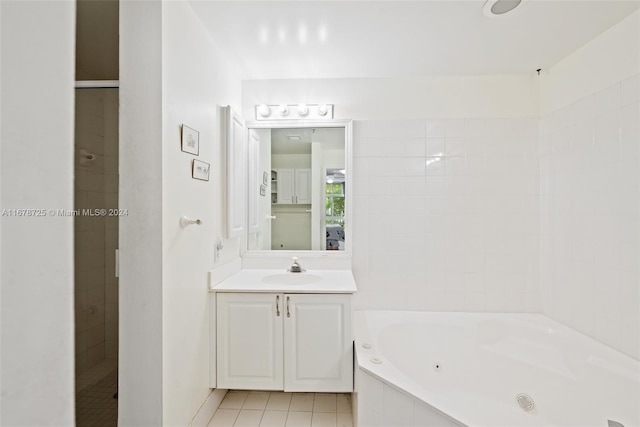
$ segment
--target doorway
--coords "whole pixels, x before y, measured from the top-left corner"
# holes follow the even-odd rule
[[[74,198],[75,349],[76,426],[80,427],[97,425],[104,426],[117,426],[118,319],[118,280],[116,272],[116,250],[118,246],[118,130],[118,88],[93,87],[89,84],[75,89]]]

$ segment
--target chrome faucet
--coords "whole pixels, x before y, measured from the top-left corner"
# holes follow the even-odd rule
[[[298,263],[298,257],[294,256],[293,258],[292,256],[293,263],[289,269],[287,269],[288,272],[295,273],[299,273],[307,271]]]

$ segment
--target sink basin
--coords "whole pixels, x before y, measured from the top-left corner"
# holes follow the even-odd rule
[[[316,283],[322,280],[322,277],[313,274],[301,273],[286,273],[278,274],[266,276],[261,279],[265,283],[273,285],[306,285]]]

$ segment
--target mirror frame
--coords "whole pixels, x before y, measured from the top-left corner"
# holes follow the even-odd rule
[[[353,164],[352,148],[353,142],[353,121],[349,119],[328,119],[324,120],[271,120],[249,121],[245,123],[247,137],[250,129],[305,128],[345,128],[345,164],[346,168],[345,179],[345,185],[347,189],[345,196],[345,223],[350,225],[345,230],[345,251],[297,250],[248,250],[249,233],[246,233],[242,243],[241,252],[241,257],[278,258],[301,254],[312,258],[318,256],[336,258],[351,258],[353,242],[352,223],[353,196],[352,192],[353,186],[352,172]],[[246,222],[248,226],[249,214],[247,208]],[[247,207],[249,202],[247,198]]]

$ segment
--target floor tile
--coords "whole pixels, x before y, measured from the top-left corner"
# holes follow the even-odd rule
[[[293,393],[289,409],[290,411],[311,412],[313,409],[314,397],[314,393]]]
[[[286,423],[286,427],[310,427],[311,423],[312,413],[310,412],[289,412]]]
[[[267,402],[269,398],[269,392],[249,392],[245,401],[242,408],[243,409],[264,410],[266,406]]]
[[[353,427],[353,415],[350,413],[338,413],[337,416],[337,427]]]
[[[237,391],[233,390],[228,392],[219,407],[225,409],[241,409],[244,402],[249,392],[247,391]]]
[[[348,413],[350,414],[352,412],[351,399],[350,395],[348,394],[337,394],[337,412],[340,413]]]
[[[260,410],[242,409],[239,414],[235,422],[234,427],[259,427],[264,411]]]
[[[265,411],[260,424],[260,427],[285,427],[288,413],[287,411],[272,411],[268,410]]]
[[[232,427],[240,411],[236,409],[218,409],[209,423],[207,427]]]
[[[313,412],[331,412],[335,413],[337,409],[337,401],[336,394],[316,393],[314,399]]]
[[[321,412],[314,412],[312,418],[312,422],[311,427],[336,427],[337,418],[336,413]]]
[[[269,399],[266,406],[266,410],[277,410],[288,411],[293,394],[289,393],[271,392]]]

